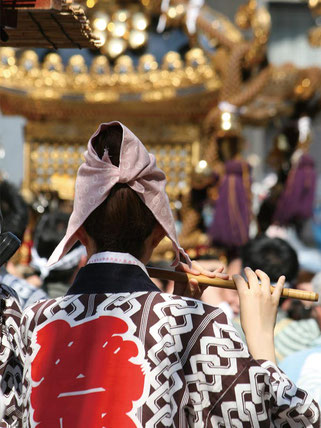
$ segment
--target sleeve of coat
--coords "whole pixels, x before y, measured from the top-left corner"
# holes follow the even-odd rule
[[[195,316],[193,321],[194,329],[193,335],[184,346],[185,351],[182,358],[189,395],[188,409],[189,419],[189,424],[194,427],[268,427],[272,426],[281,427],[290,427],[295,426],[320,428],[320,411],[318,405],[308,393],[296,387],[286,376],[282,371],[271,362],[262,360],[258,361],[252,358],[246,346],[239,337],[235,329],[228,321],[225,315],[218,309],[204,305],[205,310],[202,318]]]
[[[0,356],[0,381],[2,408],[2,414],[0,418],[0,427],[13,426],[20,426],[22,418],[22,377],[24,356],[23,351],[19,328],[21,317],[21,309],[15,292],[4,285],[0,285],[0,301],[1,307],[0,311],[1,327]]]

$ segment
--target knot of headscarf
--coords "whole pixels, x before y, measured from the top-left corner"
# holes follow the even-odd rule
[[[174,251],[176,256],[173,265],[178,265],[180,253],[189,265],[190,259],[183,249],[179,246],[175,228],[175,222],[170,207],[168,197],[165,190],[166,182],[165,174],[157,167],[154,155],[150,154],[138,138],[125,126],[119,122],[102,123],[98,129],[89,140],[84,162],[79,168],[76,180],[74,205],[65,236],[56,248],[48,261],[49,265],[56,263],[63,255],[67,253],[77,240],[75,233],[88,217],[108,196],[112,188],[118,183],[124,183],[137,193],[140,198],[153,214],[158,222],[163,228],[167,236],[172,242]],[[120,154],[119,167],[113,165],[106,150],[101,160],[93,147],[93,139],[102,131],[111,126],[117,124],[122,128],[122,140]]]

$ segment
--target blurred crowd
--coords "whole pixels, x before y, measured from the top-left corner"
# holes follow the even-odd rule
[[[29,256],[22,262],[11,259],[0,270],[0,281],[14,290],[23,308],[41,299],[54,298],[65,295],[79,269],[86,264],[86,251],[79,242],[54,266],[47,266],[48,258],[65,234],[70,213],[57,207],[39,215],[34,224],[29,241]],[[319,363],[321,356],[321,303],[288,299],[281,299],[275,329],[275,344],[277,361],[282,370],[300,387],[311,392],[321,406],[321,367]],[[268,274],[272,282],[276,282],[281,275],[286,275],[286,286],[307,291],[313,291],[321,294],[321,263],[319,273],[315,267],[311,270],[307,269],[312,258],[320,257],[320,250],[312,250],[311,255],[291,231],[271,229],[267,232],[252,239],[235,255],[226,260],[225,269],[229,275],[242,274],[245,267],[262,270]],[[2,224],[2,232],[9,231],[14,233],[23,243],[26,230],[30,225],[30,209],[14,185],[3,180],[0,184],[0,200],[3,219]],[[237,291],[220,288],[208,287],[202,295],[202,300],[207,304],[219,307],[224,311],[241,336],[245,341],[239,318],[239,303]],[[219,260],[204,256],[198,260],[206,269],[213,270],[223,263]],[[163,291],[171,293],[174,285],[169,281],[154,280],[157,286]],[[151,264],[156,267],[170,268],[168,263],[163,262]]]

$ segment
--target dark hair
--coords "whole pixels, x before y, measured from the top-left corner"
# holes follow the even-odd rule
[[[224,162],[233,159],[242,150],[242,146],[244,143],[244,138],[239,135],[230,135],[226,134],[226,135],[217,137],[217,150],[219,159]]]
[[[64,237],[67,227],[69,218],[69,214],[59,211],[54,211],[43,214],[36,226],[34,233],[34,245],[40,257],[48,259],[56,247]],[[74,267],[63,270],[52,270],[44,280],[46,290],[46,284],[52,282],[61,282],[68,283],[73,275],[78,265],[75,265]],[[72,247],[75,248],[81,244],[78,242]]]
[[[26,203],[20,194],[17,188],[11,183],[7,181],[0,181],[0,205],[2,213],[3,218],[2,225],[2,232],[11,232],[15,235],[22,241],[24,233],[28,223],[29,214],[28,211],[28,207]]]
[[[284,187],[278,182],[270,191],[270,195],[265,198],[260,207],[257,217],[258,226],[260,233],[265,233],[268,228],[273,222],[273,218],[279,198]]]
[[[287,312],[288,317],[294,320],[298,321],[304,319],[310,319],[311,317],[312,306],[310,307],[305,307],[301,300],[292,300],[288,309]]]
[[[54,211],[43,214],[36,226],[34,233],[34,245],[40,257],[48,259],[56,247],[63,238],[66,232],[67,227],[69,218],[69,215],[66,213],[58,211]]]
[[[94,239],[98,252],[106,251],[127,252],[139,259],[143,254],[145,241],[156,225],[157,221],[152,213],[135,192],[125,184],[118,183],[112,189],[108,196],[88,217],[83,225],[87,233]],[[113,125],[102,131],[93,141],[93,146],[100,158],[107,152],[111,161],[115,166],[119,166],[120,153],[122,138],[122,129],[120,125]]]
[[[298,276],[299,266],[297,255],[294,249],[285,241],[279,238],[270,238],[265,235],[262,235],[249,241],[246,245],[242,247],[241,254],[243,268],[247,266],[253,269],[253,270],[260,269],[266,273],[270,278],[272,282],[276,282],[281,275],[285,275],[288,282],[292,281]]]
[[[301,283],[310,283],[315,275],[315,273],[308,271],[304,270],[300,270],[298,275],[296,279],[296,285],[298,285]]]
[[[108,155],[113,165],[119,166],[122,139],[123,135],[122,127],[117,124],[109,126],[107,129],[102,130],[92,141],[92,145],[101,160],[106,150],[108,153]]]

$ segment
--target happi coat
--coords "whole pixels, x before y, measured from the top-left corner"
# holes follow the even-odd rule
[[[20,324],[22,311],[19,302],[18,297],[14,290],[4,284],[0,284],[0,323],[1,327],[0,332],[0,427],[9,427],[13,428],[21,426],[22,416],[22,383],[24,356],[20,335]]]
[[[24,427],[61,428],[193,427],[320,427],[320,414],[318,406],[306,392],[299,389],[271,362],[254,360],[222,311],[197,300],[163,293],[155,286],[140,263],[130,255],[113,253],[102,253],[94,256],[94,261],[80,270],[67,296],[41,302],[26,309],[23,314],[21,332],[26,354],[24,374]]]

